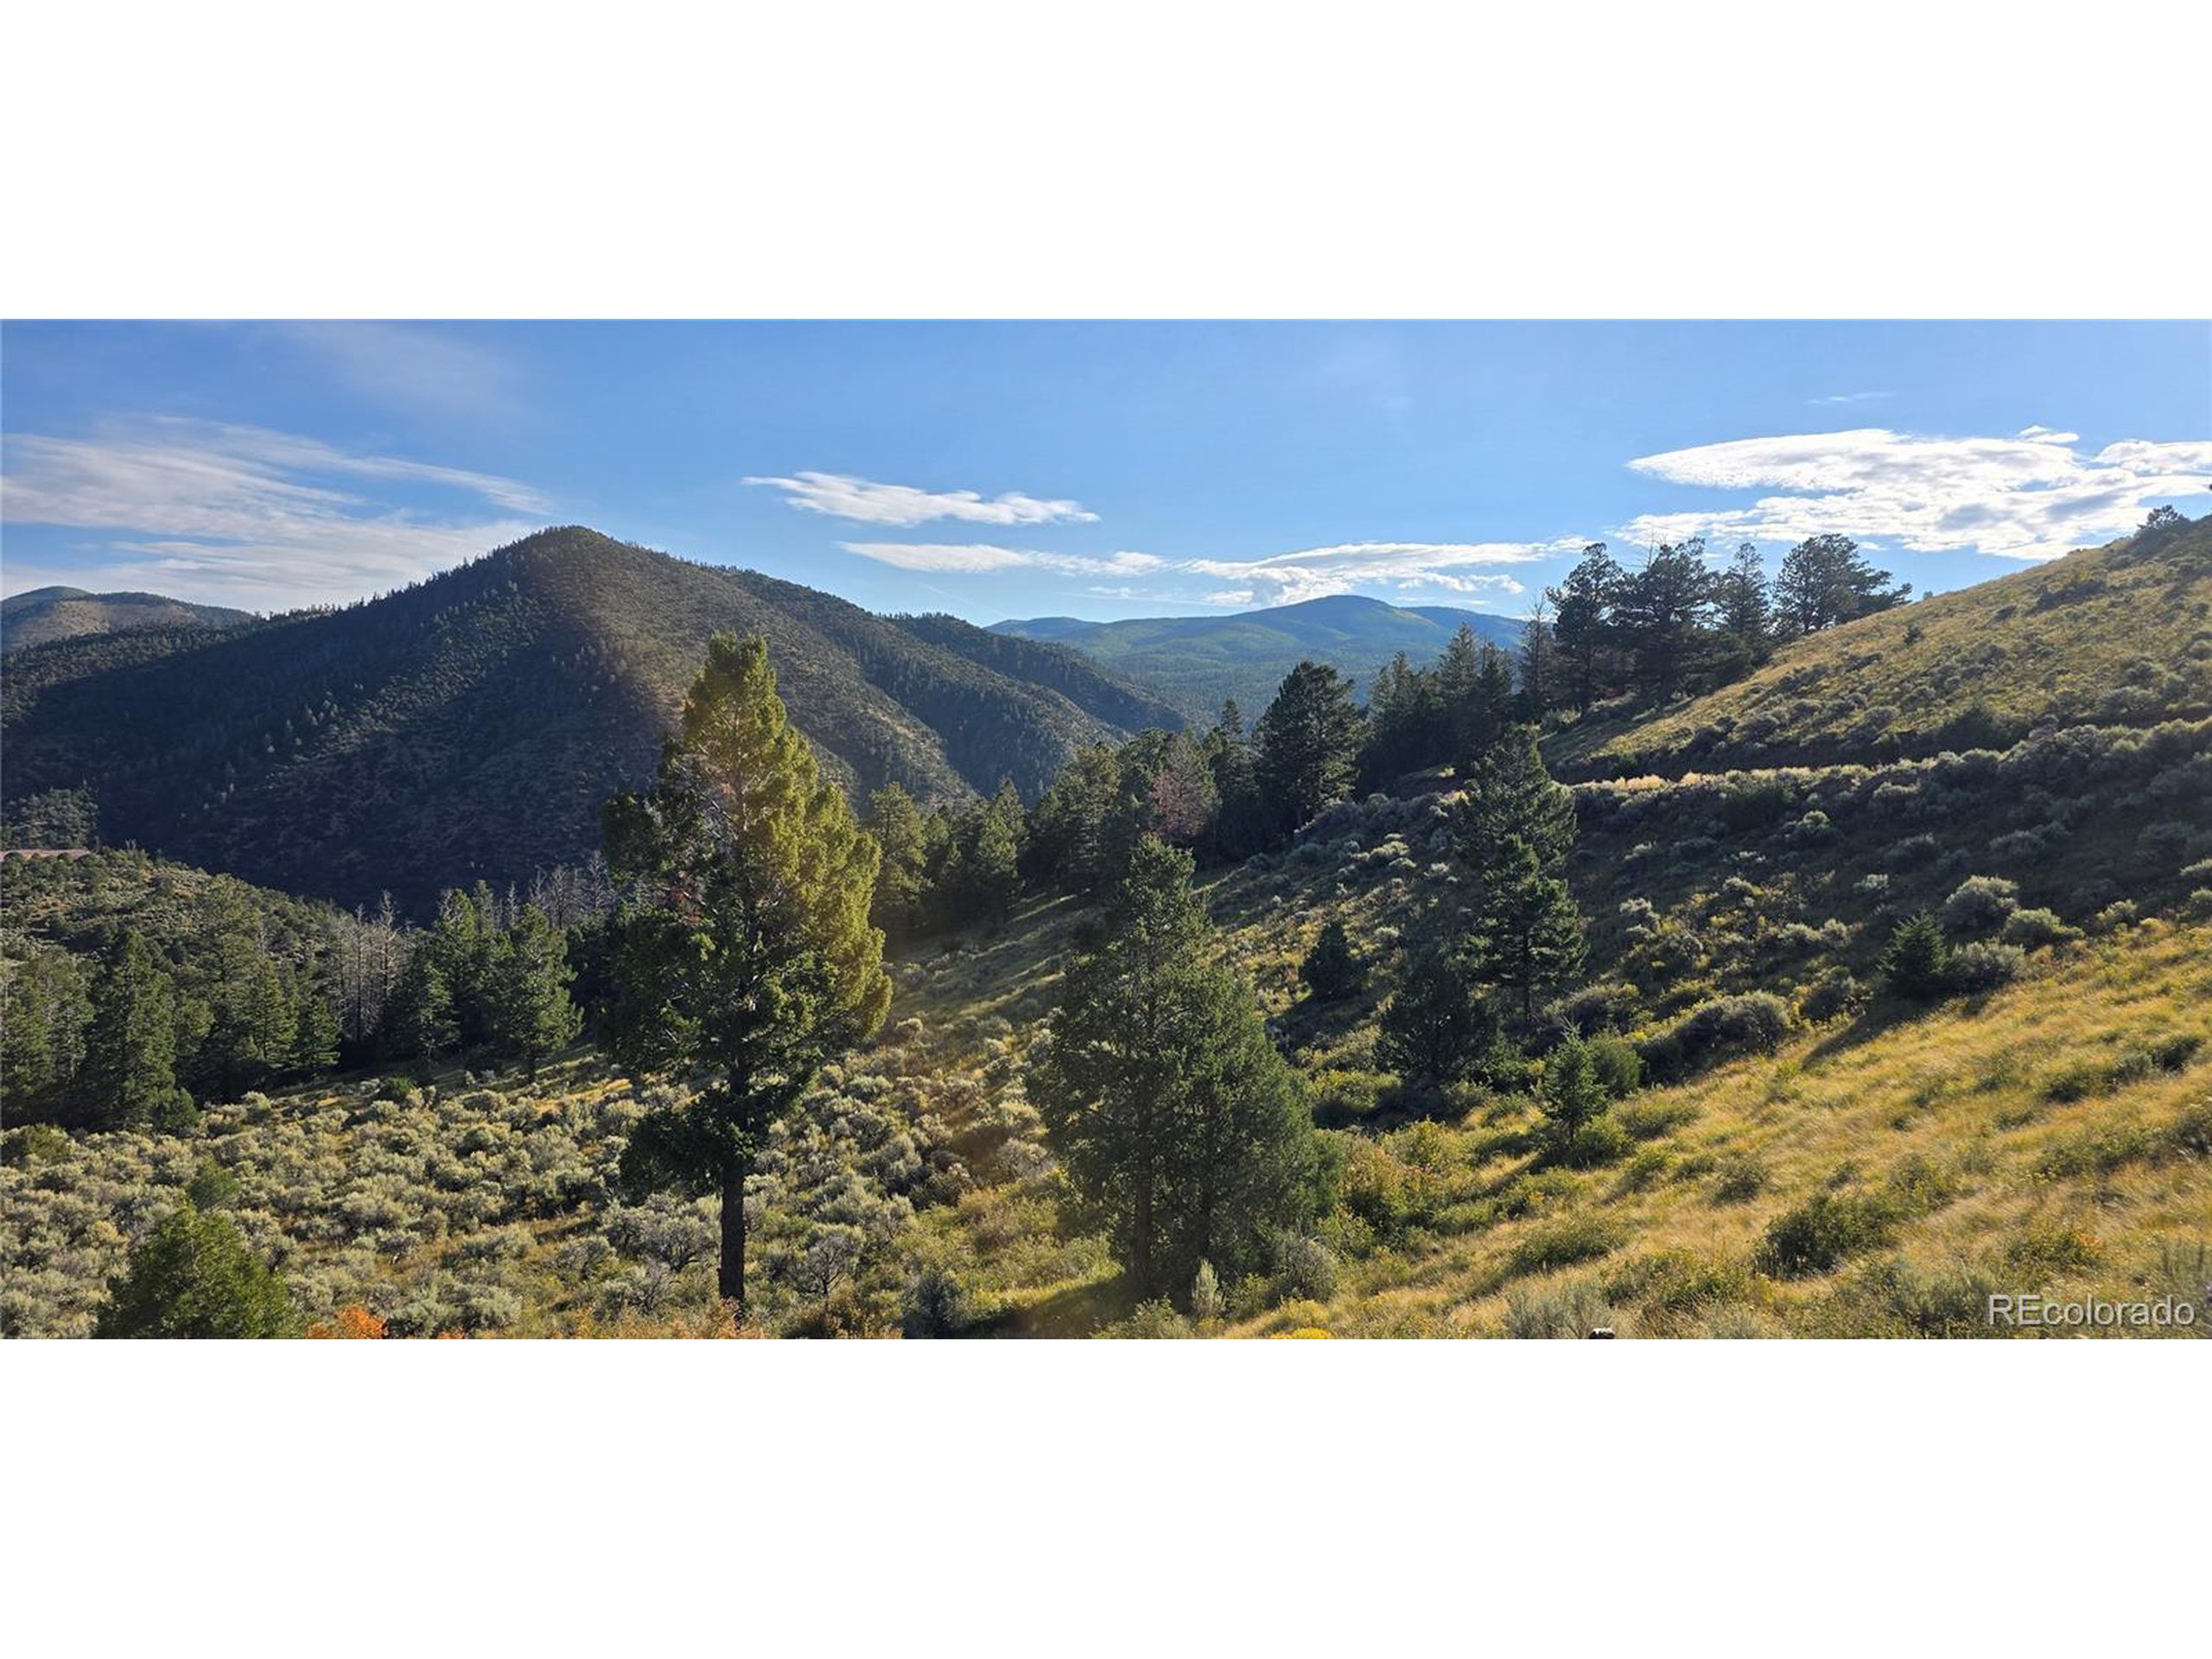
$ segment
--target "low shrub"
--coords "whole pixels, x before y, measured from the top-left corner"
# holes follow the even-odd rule
[[[1948,976],[1954,988],[1968,992],[1985,991],[2007,983],[2018,977],[2024,963],[2024,952],[2019,945],[1987,941],[1974,941],[1963,946],[1951,955]]]
[[[1942,911],[1942,926],[1955,933],[1993,933],[2018,906],[2017,884],[2005,878],[1976,874],[1961,882],[1945,899]]]
[[[2055,912],[2048,909],[2017,909],[2005,917],[1999,937],[2002,943],[2028,950],[2051,946],[2081,938],[2081,930],[2066,925]]]
[[[1515,1277],[1546,1272],[1609,1255],[1624,1242],[1624,1232],[1618,1224],[1603,1217],[1586,1213],[1563,1217],[1535,1225],[1514,1246],[1508,1261]]]
[[[1754,1261],[1759,1271],[1772,1278],[1795,1279],[1829,1272],[1849,1256],[1878,1247],[1888,1240],[1896,1222],[1891,1206],[1878,1195],[1822,1192],[1779,1217],[1768,1226]]]

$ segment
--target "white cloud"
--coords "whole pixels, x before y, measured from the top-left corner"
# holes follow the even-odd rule
[[[1532,563],[1567,550],[1568,544],[1381,543],[1360,543],[1303,550],[1251,561],[1196,559],[1178,568],[1238,584],[1211,595],[1214,602],[1227,604],[1287,604],[1379,585],[1406,592],[1425,591],[1464,594],[1491,590],[1512,593],[1525,591],[1519,582],[1503,575],[1468,575],[1468,570],[1483,566]]]
[[[1004,526],[1095,522],[1098,517],[1071,500],[1043,500],[1016,492],[987,499],[976,491],[929,492],[911,486],[880,483],[847,475],[807,471],[792,477],[747,477],[743,484],[783,490],[793,507],[855,522],[905,528],[944,518]]]
[[[248,427],[165,418],[126,424],[81,440],[9,434],[0,486],[0,517],[8,523],[131,533],[105,540],[102,560],[70,563],[61,579],[80,585],[152,588],[183,597],[263,609],[353,599],[413,581],[525,534],[543,523],[549,504],[532,488],[512,480],[391,457],[343,451],[316,440]],[[356,480],[404,485],[460,497],[454,507],[435,514],[372,499],[344,486]]]
[[[1827,531],[1892,542],[1910,552],[1973,551],[2034,561],[2113,538],[2131,530],[2160,501],[2201,493],[2212,482],[2212,442],[2124,440],[2090,455],[2080,450],[2077,435],[2034,426],[2012,437],[1932,438],[1878,429],[1731,441],[1631,461],[1633,470],[1671,482],[1719,489],[1780,491],[1745,508],[1645,515],[1618,532],[1632,543],[1675,542],[1694,533],[1732,540],[1794,541]]]
[[[1168,562],[1152,555],[1138,552],[1120,552],[1103,556],[1080,556],[977,543],[840,543],[846,551],[903,569],[940,573],[972,574],[1027,568],[1068,575],[1097,576],[1148,574],[1165,568]]]
[[[1843,405],[1885,399],[1893,394],[1886,391],[1862,391],[1807,398],[1806,403],[1812,405]]]
[[[1024,569],[1095,577],[1164,574],[1207,577],[1238,584],[1205,593],[1202,602],[1224,606],[1277,605],[1371,588],[1450,595],[1519,594],[1527,589],[1510,575],[1473,573],[1477,567],[1533,562],[1582,545],[1579,542],[1545,546],[1515,543],[1364,543],[1304,550],[1255,560],[1170,559],[1147,553],[1125,551],[1097,557],[979,543],[842,543],[846,550],[899,569],[942,574],[984,574]]]

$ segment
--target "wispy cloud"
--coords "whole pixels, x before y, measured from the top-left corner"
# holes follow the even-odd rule
[[[1443,594],[1520,594],[1526,589],[1515,577],[1499,573],[1471,574],[1486,566],[1531,563],[1550,556],[1566,545],[1497,542],[1476,543],[1360,543],[1302,550],[1255,560],[1197,559],[1179,567],[1197,574],[1236,584],[1209,596],[1222,604],[1280,604],[1379,586],[1408,594],[1425,591]]]
[[[549,505],[535,489],[509,479],[389,456],[344,451],[318,440],[249,427],[163,418],[118,425],[84,439],[8,434],[0,475],[0,520],[116,533],[68,561],[66,579],[79,584],[152,588],[183,597],[257,608],[349,600],[415,580],[524,534],[543,522]],[[447,499],[437,509],[378,499],[364,490],[378,484]]]
[[[1644,515],[1619,532],[1631,542],[1677,541],[1690,534],[1789,542],[1829,531],[1929,553],[1971,550],[2008,558],[2041,561],[2126,533],[2158,502],[2199,493],[2212,485],[2212,442],[2126,440],[2088,454],[2075,434],[2033,425],[2010,437],[1932,437],[1877,429],[1731,441],[1640,458],[1630,463],[1640,474],[1670,482],[1718,489],[1777,491],[1745,508]]]
[[[979,543],[846,543],[839,544],[849,552],[905,570],[962,574],[986,573],[1027,568],[1068,575],[1095,576],[1148,574],[1166,568],[1167,562],[1153,555],[1131,551],[1096,557]]]
[[[1822,406],[1846,405],[1885,399],[1893,395],[1889,391],[1862,391],[1808,398],[1804,401],[1809,405]]]
[[[274,335],[313,359],[363,398],[414,416],[445,422],[510,419],[524,406],[517,365],[506,354],[436,326],[362,321],[281,323],[273,326]]]
[[[1572,544],[1367,543],[1310,549],[1253,560],[1175,559],[1135,551],[1087,556],[976,543],[841,543],[851,553],[908,571],[974,575],[1031,569],[1084,577],[1185,575],[1236,584],[1185,596],[1185,601],[1225,606],[1287,603],[1369,588],[1447,595],[1519,594],[1526,588],[1508,574],[1480,572],[1479,566],[1533,563]]]
[[[743,484],[782,490],[793,507],[857,523],[905,527],[944,519],[1005,526],[1096,522],[1098,516],[1075,501],[1039,499],[1015,491],[988,498],[973,490],[931,492],[908,486],[881,483],[848,475],[805,470],[791,477],[746,477]]]

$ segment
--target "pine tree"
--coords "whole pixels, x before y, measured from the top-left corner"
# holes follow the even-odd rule
[[[1243,859],[1262,849],[1268,837],[1268,813],[1261,794],[1254,752],[1236,700],[1226,700],[1216,724],[1207,736],[1204,746],[1214,780],[1217,805],[1212,833],[1212,847],[1224,857]]]
[[[666,740],[659,775],[652,791],[618,796],[607,809],[607,861],[626,890],[616,926],[616,1002],[607,1020],[609,1046],[633,1070],[704,1080],[689,1103],[656,1108],[638,1123],[622,1163],[631,1184],[721,1195],[720,1291],[745,1319],[745,1185],[772,1125],[798,1103],[827,1060],[864,1039],[880,1025],[891,993],[880,963],[882,936],[868,920],[879,854],[786,716],[763,639],[716,635],[684,705],[680,734]]]
[[[1571,1158],[1581,1131],[1606,1111],[1611,1097],[1587,1046],[1579,1037],[1570,1036],[1554,1050],[1545,1064],[1541,1092],[1541,1111],[1555,1135],[1561,1153]]]
[[[1287,676],[1259,723],[1257,770],[1263,797],[1274,814],[1278,834],[1293,830],[1329,805],[1346,798],[1353,784],[1363,723],[1351,683],[1331,667],[1303,660]]]
[[[1904,604],[1911,593],[1910,584],[1891,588],[1889,574],[1877,569],[1859,556],[1858,544],[1848,536],[1831,533],[1811,537],[1791,548],[1783,561],[1774,585],[1774,603],[1778,629],[1783,638],[1797,638]]]
[[[1560,868],[1573,844],[1578,829],[1573,791],[1552,779],[1543,760],[1535,730],[1523,726],[1491,747],[1472,771],[1452,821],[1459,855],[1479,877],[1496,861],[1506,862],[1505,842],[1516,839],[1527,842],[1547,873]]]
[[[534,904],[524,904],[501,940],[493,971],[491,1002],[493,1039],[505,1051],[523,1058],[528,1078],[534,1082],[541,1058],[574,1041],[582,1023],[568,992],[574,976],[568,960],[566,941]]]
[[[76,958],[60,950],[34,950],[10,977],[0,1007],[0,1117],[15,1122],[62,1113],[79,1078],[92,1013],[85,977]]]
[[[924,931],[933,861],[928,821],[907,791],[894,782],[871,793],[865,826],[880,848],[879,870],[871,912],[872,920],[893,939],[910,940]]]
[[[1763,561],[1755,543],[1741,543],[1732,562],[1717,580],[1716,591],[1721,642],[1721,678],[1734,678],[1764,662],[1771,653],[1773,637],[1771,603]]]
[[[1325,925],[1300,964],[1300,976],[1315,999],[1326,1001],[1352,995],[1363,988],[1366,979],[1366,966],[1354,951],[1344,922],[1333,918]]]
[[[97,1337],[134,1338],[271,1338],[293,1335],[298,1325],[286,1286],[248,1247],[231,1218],[219,1213],[202,1213],[188,1199],[130,1252],[124,1273],[115,1281],[94,1329]]]
[[[1549,778],[1532,730],[1522,727],[1494,747],[1477,766],[1454,820],[1459,854],[1474,877],[1474,927],[1470,944],[1475,966],[1493,982],[1517,989],[1523,1023],[1532,1020],[1535,992],[1578,973],[1584,957],[1582,918],[1561,873],[1577,831],[1572,792]]]
[[[1694,538],[1678,546],[1662,545],[1652,553],[1642,568],[1618,586],[1612,613],[1613,629],[1634,663],[1637,677],[1661,702],[1671,698],[1696,669],[1714,595],[1713,579],[1704,563],[1702,538]]]
[[[1929,1001],[1942,996],[1949,987],[1951,955],[1939,924],[1932,915],[1923,911],[1898,924],[1878,964],[1892,990],[1900,996],[1916,1001]]]
[[[106,949],[91,995],[92,1017],[87,1032],[80,1094],[89,1127],[102,1129],[184,1127],[194,1116],[191,1097],[176,1083],[176,993],[170,977],[155,963],[143,938],[124,929],[116,934]]]
[[[1105,1224],[1140,1295],[1157,1296],[1191,1284],[1201,1260],[1232,1270],[1255,1263],[1270,1230],[1296,1225],[1312,1214],[1316,1152],[1296,1078],[1269,1043],[1250,986],[1238,974],[1207,961],[1212,928],[1189,885],[1193,860],[1149,836],[1143,838],[1065,975],[1045,1053],[1031,1071],[1030,1092],[1083,1205]]]
[[[1586,710],[1605,688],[1605,671],[1613,637],[1611,613],[1624,574],[1603,543],[1589,544],[1560,587],[1545,590],[1545,597],[1554,608],[1553,635],[1566,666],[1573,700],[1577,711]]]
[[[460,1040],[460,1032],[439,952],[426,940],[411,949],[387,1000],[381,1032],[386,1049],[396,1057],[409,1060],[426,1076],[442,1058],[454,1051]]]
[[[1522,717],[1529,723],[1540,725],[1558,698],[1556,652],[1548,601],[1541,594],[1524,623],[1520,639],[1518,671]]]
[[[1380,1063],[1408,1081],[1446,1083],[1469,1076],[1498,1040],[1498,1023],[1463,951],[1449,945],[1431,948],[1412,959],[1380,1015],[1376,1053]]]
[[[1565,982],[1580,972],[1585,958],[1584,921],[1564,879],[1544,873],[1531,846],[1516,840],[1511,858],[1499,862],[1488,873],[1478,897],[1471,947],[1477,968],[1493,982],[1518,991],[1522,1025],[1533,1022],[1535,992]]]
[[[294,1025],[286,1070],[295,1077],[311,1077],[326,1074],[336,1065],[341,1044],[339,1018],[315,976],[304,974],[296,989]]]

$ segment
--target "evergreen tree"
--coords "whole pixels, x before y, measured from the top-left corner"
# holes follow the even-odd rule
[[[1541,1090],[1541,1108],[1562,1154],[1571,1158],[1581,1131],[1606,1110],[1611,1097],[1586,1045],[1578,1037],[1570,1036],[1558,1046],[1546,1062]]]
[[[1553,779],[1545,766],[1534,728],[1517,728],[1490,750],[1471,772],[1452,821],[1459,855],[1479,877],[1510,861],[1505,843],[1516,839],[1527,843],[1548,873],[1560,868],[1572,849],[1578,830],[1573,791]]]
[[[80,1094],[88,1126],[102,1130],[150,1126],[172,1129],[188,1124],[194,1116],[191,1099],[175,1079],[177,995],[170,977],[156,963],[143,940],[134,931],[121,929],[111,940],[92,988]]]
[[[1211,845],[1224,857],[1242,860],[1262,849],[1268,837],[1268,813],[1260,791],[1255,759],[1236,700],[1229,699],[1204,745],[1213,778],[1217,803]]]
[[[1605,690],[1607,658],[1612,645],[1611,608],[1624,574],[1603,543],[1586,545],[1582,556],[1558,588],[1547,589],[1544,595],[1554,609],[1553,634],[1566,671],[1568,687],[1577,711],[1586,710]]]
[[[979,920],[996,927],[1011,916],[1020,899],[1020,861],[1026,821],[1021,802],[1010,780],[1004,780],[991,800],[974,805],[963,813],[954,825],[949,851],[938,879],[935,920],[939,926],[956,927]]]
[[[1332,668],[1304,660],[1287,675],[1259,724],[1257,771],[1264,798],[1272,810],[1279,834],[1294,830],[1327,806],[1348,797],[1354,779],[1363,725],[1351,684]]]
[[[1474,963],[1490,981],[1518,991],[1523,1026],[1533,1022],[1535,995],[1539,989],[1561,984],[1580,971],[1585,956],[1582,917],[1564,880],[1544,872],[1531,845],[1517,839],[1509,843],[1510,857],[1495,861],[1477,896],[1475,931],[1471,940]]]
[[[493,1040],[506,1052],[522,1057],[528,1077],[534,1082],[541,1058],[573,1041],[582,1024],[568,991],[573,978],[564,939],[534,904],[525,903],[500,942],[493,973],[491,1002]]]
[[[879,872],[871,911],[871,919],[893,939],[908,940],[918,937],[925,930],[934,860],[929,820],[906,789],[893,782],[871,793],[865,824],[880,851]]]
[[[409,953],[387,1001],[382,1033],[389,1052],[412,1063],[425,1076],[459,1044],[461,1033],[439,953],[428,941],[418,942]]]
[[[85,977],[75,958],[62,951],[34,950],[10,977],[0,1007],[0,1117],[16,1122],[61,1114],[79,1082],[92,1013]]]
[[[303,975],[291,998],[296,1010],[287,1069],[295,1077],[311,1077],[326,1074],[338,1064],[341,1039],[338,1016],[318,981],[310,975]]]
[[[1529,723],[1540,725],[1558,698],[1556,652],[1547,599],[1540,594],[1523,626],[1519,646],[1520,715]]]
[[[1498,1040],[1498,1023],[1463,951],[1449,945],[1431,948],[1412,959],[1380,1015],[1376,1053],[1380,1064],[1409,1081],[1452,1082],[1469,1076]]]
[[[480,883],[474,896],[454,888],[443,894],[438,916],[425,943],[447,994],[459,1046],[474,1048],[489,1038],[489,1006],[493,963],[497,949],[496,906],[487,887]]]
[[[822,781],[808,744],[789,723],[763,639],[717,635],[684,706],[680,734],[666,741],[658,779],[650,791],[617,796],[607,810],[607,861],[626,890],[616,942],[617,1000],[606,1033],[617,1058],[634,1070],[698,1079],[702,1085],[688,1103],[656,1108],[639,1122],[623,1160],[623,1173],[632,1185],[721,1194],[720,1291],[745,1315],[745,1186],[772,1125],[798,1103],[826,1061],[866,1039],[880,1025],[891,991],[880,963],[882,936],[868,920],[879,857],[835,785]]]
[[[109,1302],[99,1314],[94,1335],[111,1338],[271,1338],[293,1335],[298,1325],[286,1286],[247,1246],[230,1217],[201,1212],[188,1199],[130,1252],[124,1272],[112,1283]]]
[[[1949,987],[1951,951],[1934,916],[1923,911],[1898,924],[1879,961],[1879,967],[1893,992],[1915,1001],[1940,998]]]
[[[1576,817],[1572,792],[1549,778],[1532,729],[1522,727],[1491,748],[1477,767],[1454,817],[1459,854],[1473,875],[1475,927],[1471,943],[1473,963],[1491,982],[1519,990],[1522,1020],[1531,1020],[1535,991],[1573,976],[1583,961],[1582,919],[1560,872],[1576,835]]]
[[[1889,575],[1859,556],[1858,545],[1850,537],[1830,533],[1812,537],[1791,548],[1781,564],[1774,586],[1774,604],[1778,629],[1783,638],[1799,637],[1896,607],[1910,596],[1910,584],[1891,588]]]
[[[1764,663],[1770,654],[1773,642],[1771,604],[1764,564],[1755,543],[1741,543],[1732,562],[1716,581],[1716,594],[1720,634],[1719,671],[1722,681],[1737,677]]]
[[[297,1033],[297,1010],[279,971],[257,934],[238,928],[223,931],[205,947],[211,972],[206,998],[210,1017],[208,1031],[193,1059],[196,1082],[226,1098],[235,1099],[246,1090],[261,1087],[283,1070],[291,1058]]]
[[[1249,982],[1207,960],[1211,926],[1190,887],[1192,857],[1147,836],[1067,969],[1045,1053],[1031,1071],[1030,1092],[1084,1207],[1104,1222],[1141,1296],[1155,1296],[1192,1284],[1201,1260],[1234,1270],[1255,1263],[1268,1234],[1311,1217],[1317,1154],[1296,1078],[1269,1043]]]
[[[1379,790],[1402,775],[1450,759],[1438,673],[1414,667],[1402,651],[1379,671],[1370,692],[1366,734],[1357,769],[1363,787]]]
[[[1343,921],[1333,918],[1325,925],[1300,964],[1300,976],[1313,996],[1319,1001],[1334,1001],[1354,994],[1364,987],[1367,968],[1354,950]]]
[[[1697,668],[1714,595],[1713,580],[1704,562],[1702,538],[1694,538],[1678,546],[1662,545],[1651,554],[1641,569],[1618,585],[1612,616],[1613,629],[1632,660],[1637,677],[1661,702],[1671,698]]]

